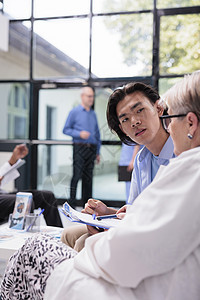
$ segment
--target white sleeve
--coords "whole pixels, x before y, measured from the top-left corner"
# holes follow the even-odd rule
[[[15,179],[20,176],[20,173],[15,169],[14,169],[6,175],[4,175],[6,176],[3,175],[5,174],[13,168],[12,167],[7,161],[0,169],[0,176],[1,176],[4,176],[4,177],[3,178],[1,182],[1,186],[2,186]]]
[[[175,268],[185,260],[196,248],[200,243],[200,219],[199,217],[200,205],[199,197],[200,193],[200,156],[198,151],[198,155],[190,155],[188,159],[183,159],[176,158],[166,167],[161,167],[154,180],[137,198],[125,217],[117,228],[111,229],[104,233],[97,234],[87,239],[85,247],[74,259],[76,269],[96,278],[102,278],[111,283],[124,287],[136,288],[141,281],[152,276],[163,274]]]

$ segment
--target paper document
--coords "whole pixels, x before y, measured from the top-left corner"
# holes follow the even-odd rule
[[[1,176],[4,177],[14,170],[18,169],[19,168],[23,165],[24,165],[26,161],[21,159],[20,159],[12,166],[11,166],[9,170],[5,170],[5,172],[3,172],[2,171]]]
[[[108,229],[112,227],[117,227],[120,223],[121,220],[119,219],[107,219],[101,220],[93,219],[93,217],[92,215],[79,212],[74,209],[66,202],[65,202],[60,210],[70,221],[75,222],[76,222],[93,226],[100,228],[103,228]]]

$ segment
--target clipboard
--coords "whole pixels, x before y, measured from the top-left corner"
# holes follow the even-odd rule
[[[76,222],[100,228],[108,229],[112,227],[116,227],[120,224],[121,220],[119,219],[108,219],[98,220],[97,218],[93,219],[93,216],[89,214],[82,213],[74,209],[66,202],[65,202],[60,210],[71,222]]]

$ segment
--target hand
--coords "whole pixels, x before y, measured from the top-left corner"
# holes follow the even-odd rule
[[[126,214],[127,206],[128,205],[125,205],[123,206],[116,212],[117,216],[119,219],[123,219]]]
[[[3,178],[3,176],[0,176],[0,184],[1,186],[1,182]]]
[[[18,159],[23,158],[28,154],[28,149],[25,144],[19,144],[21,145],[17,145],[14,149],[11,157],[9,161],[9,162],[11,166],[16,163]]]
[[[116,210],[111,208],[107,207],[102,201],[93,199],[92,198],[88,200],[89,201],[85,204],[85,208],[81,211],[84,213],[91,214],[102,215],[106,215],[116,213]]]
[[[90,135],[90,132],[86,131],[81,131],[80,133],[80,137],[83,139],[88,139]]]
[[[98,165],[100,162],[100,155],[98,153],[96,156],[96,161]]]
[[[131,172],[133,169],[133,162],[131,161],[132,162],[128,165],[127,170],[129,172]]]
[[[98,230],[97,228],[93,226],[87,225],[87,228],[89,235],[93,235],[99,233],[99,232],[103,232],[104,231],[102,228],[102,231]]]

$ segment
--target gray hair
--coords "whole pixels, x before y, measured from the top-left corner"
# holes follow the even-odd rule
[[[179,114],[191,112],[195,113],[198,118],[199,121],[200,119],[200,70],[195,72],[190,75],[185,75],[184,78],[177,83],[166,92],[163,96],[163,98],[167,105],[169,105],[171,109],[172,107],[173,112]]]

